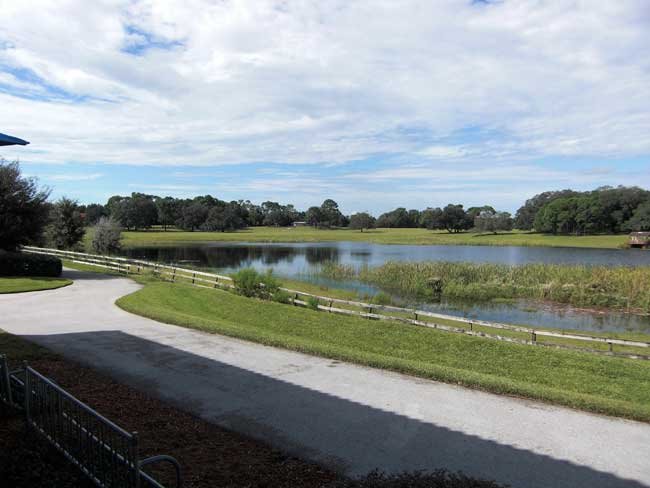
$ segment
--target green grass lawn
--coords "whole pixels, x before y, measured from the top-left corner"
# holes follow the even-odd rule
[[[430,329],[319,312],[287,305],[245,298],[225,291],[203,289],[142,278],[146,285],[142,290],[118,300],[117,304],[125,310],[164,322],[331,358],[338,359],[504,394],[516,395],[587,410],[650,422],[650,362],[608,357],[570,351],[531,347],[443,332]]]
[[[557,236],[516,231],[499,235],[468,233],[450,234],[443,231],[431,231],[424,229],[376,229],[362,232],[348,229],[316,229],[309,227],[288,228],[266,227],[257,227],[235,232],[186,232],[173,230],[165,231],[123,232],[123,245],[128,247],[214,241],[289,242],[351,241],[385,244],[440,245],[542,246],[596,248],[618,248],[625,247],[628,237],[624,235],[572,236]],[[86,238],[89,243],[91,237],[89,232]]]
[[[58,288],[69,285],[73,282],[67,279],[59,278],[37,277],[0,277],[0,294],[36,291]]]

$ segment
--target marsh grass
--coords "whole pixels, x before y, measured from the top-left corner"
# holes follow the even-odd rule
[[[616,309],[639,313],[650,313],[650,267],[616,267],[544,264],[531,264],[516,266],[486,263],[422,262],[417,263],[390,262],[378,267],[364,267],[357,269],[345,265],[329,264],[322,267],[323,276],[334,279],[353,279],[372,284],[405,297],[423,299],[447,298],[466,299],[477,301],[515,299],[529,299],[562,303],[580,307]],[[439,296],[437,289],[441,284]]]

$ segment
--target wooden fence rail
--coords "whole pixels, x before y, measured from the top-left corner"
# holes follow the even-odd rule
[[[650,349],[650,342],[611,338],[561,332],[473,319],[396,306],[375,304],[318,295],[287,288],[280,289],[292,295],[291,303],[299,306],[310,307],[309,303],[299,297],[311,297],[319,300],[318,309],[334,313],[358,316],[370,319],[393,321],[469,335],[495,339],[515,343],[576,350],[639,359],[650,359],[650,355],[645,354],[613,351],[613,346]],[[77,263],[104,268],[127,274],[139,274],[146,270],[174,283],[182,280],[196,286],[207,288],[219,288],[230,289],[234,288],[233,279],[228,276],[141,260],[27,246],[22,250],[32,253],[51,255]],[[598,350],[573,345],[541,342],[537,339],[545,337],[571,341],[579,341],[587,345],[591,344],[607,345],[607,350]],[[481,328],[492,329],[528,335],[529,339],[485,332]],[[458,327],[434,321],[436,319],[465,324],[469,327]],[[402,314],[402,316],[381,314],[376,311]],[[358,308],[359,310],[337,307],[334,304]],[[422,320],[424,317],[432,320]]]

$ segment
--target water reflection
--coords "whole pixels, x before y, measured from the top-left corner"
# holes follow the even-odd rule
[[[335,282],[317,276],[319,267],[327,261],[359,267],[363,265],[378,266],[388,261],[428,261],[433,260],[501,263],[515,265],[531,263],[644,266],[650,266],[650,252],[635,250],[616,250],[561,248],[452,246],[410,246],[344,242],[328,243],[298,243],[276,244],[250,243],[210,243],[188,246],[145,247],[124,250],[124,254],[130,257],[229,272],[245,267],[252,267],[262,271],[271,268],[280,276],[311,281],[329,286],[356,290],[363,294],[374,295],[378,290],[371,286],[351,281]],[[456,301],[433,304],[415,304],[420,307],[460,316],[474,316],[493,321],[594,331],[609,330],[623,331],[630,330],[650,333],[650,318],[620,313],[594,314],[565,307],[554,308],[524,302],[508,303],[465,303]]]

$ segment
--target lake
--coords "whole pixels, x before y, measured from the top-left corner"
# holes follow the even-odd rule
[[[650,252],[642,250],[585,249],[581,248],[458,246],[424,245],[387,245],[357,242],[291,243],[233,243],[212,242],[192,245],[143,247],[124,249],[123,254],[128,257],[175,264],[187,267],[206,268],[223,272],[231,272],[243,267],[252,267],[261,271],[272,268],[277,275],[325,284],[329,286],[357,290],[371,295],[379,290],[374,287],[356,282],[336,282],[317,276],[320,266],[326,261],[355,266],[377,266],[389,261],[436,261],[485,262],[518,265],[527,263],[650,266]],[[425,308],[453,315],[474,317],[501,322],[594,331],[636,331],[650,334],[650,317],[611,312],[604,314],[589,313],[575,310],[570,307],[553,307],[524,301],[502,304],[453,301],[431,304],[412,304]]]

